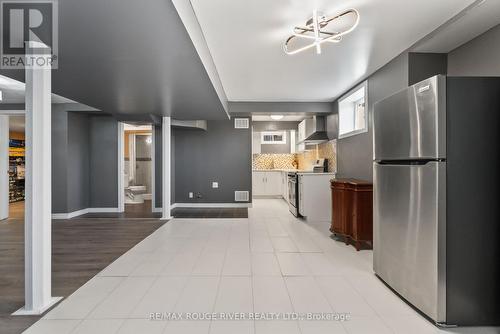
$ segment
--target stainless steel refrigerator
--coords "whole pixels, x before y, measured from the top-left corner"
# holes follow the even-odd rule
[[[444,325],[500,325],[500,168],[500,78],[474,78],[435,76],[412,86],[375,104],[373,116],[374,142],[374,272],[393,290],[437,324]]]

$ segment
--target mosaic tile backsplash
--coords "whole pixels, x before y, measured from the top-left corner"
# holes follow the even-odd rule
[[[296,154],[253,154],[252,165],[252,169],[262,170],[271,169],[294,169],[293,163],[296,161]]]
[[[315,149],[295,154],[254,154],[252,161],[252,169],[260,170],[273,169],[294,169],[294,160],[298,165],[298,169],[303,170],[311,170],[316,159],[320,158],[324,158],[328,159],[328,172],[336,172],[337,168],[337,159],[336,140],[330,141],[317,145]]]

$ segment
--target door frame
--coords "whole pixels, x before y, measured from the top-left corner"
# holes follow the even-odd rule
[[[118,212],[125,212],[125,200],[124,181],[124,177],[125,173],[124,168],[124,156],[125,152],[124,143],[124,134],[125,136],[124,123],[122,122],[118,122],[118,162],[117,166],[118,170]]]
[[[155,158],[156,152],[155,147],[156,143],[155,132],[155,128],[154,124],[151,125],[152,131],[151,136],[152,140],[151,155],[151,193],[152,191],[151,198],[151,209],[152,213],[157,212],[156,207],[156,201],[155,197],[156,191],[155,181],[156,165],[156,156]]]
[[[8,173],[4,176],[1,178],[5,177],[6,179],[7,189],[7,193],[5,194],[0,194],[0,201],[4,202],[0,207],[4,207],[7,211],[3,214],[7,218],[3,218],[8,220],[9,216],[9,192],[8,194],[9,187],[8,189],[9,180]],[[9,118],[12,116],[21,116],[26,117],[26,113],[25,110],[0,110],[0,116],[7,116],[7,122],[9,122]],[[9,152],[8,140],[7,142],[7,172],[8,170],[8,166],[9,160],[8,156]],[[2,217],[2,212],[0,212],[0,217],[0,221],[3,220],[1,217]],[[0,151],[4,148],[0,147]],[[6,136],[9,138],[9,135]]]
[[[125,194],[124,187],[125,165],[125,140],[124,142],[125,134],[125,122],[118,122],[118,190],[118,206],[119,212],[125,212]],[[147,124],[151,126],[151,135],[152,139],[151,148],[151,198],[152,207],[150,211],[155,212],[155,145],[155,139],[154,124]]]

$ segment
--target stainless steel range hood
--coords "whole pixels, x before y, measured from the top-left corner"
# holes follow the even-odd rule
[[[306,132],[305,138],[301,143],[310,144],[318,144],[329,141],[326,130],[326,121],[324,116],[314,116],[305,120],[305,134]]]

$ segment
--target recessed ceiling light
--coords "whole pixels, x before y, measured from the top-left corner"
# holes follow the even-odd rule
[[[280,120],[285,116],[283,115],[271,115],[271,117],[270,115],[271,119],[276,120]]]
[[[344,35],[346,35],[354,30],[357,26],[359,22],[360,16],[356,9],[348,9],[334,16],[328,17],[313,10],[312,17],[308,20],[306,22],[304,26],[295,26],[293,30],[293,34],[286,40],[283,47],[286,54],[291,55],[301,52],[314,47],[316,50],[317,54],[321,54],[321,45],[326,42],[333,43],[337,43],[341,41]],[[354,21],[349,28],[339,31],[330,31],[326,29],[330,23],[334,23],[348,15],[354,15]],[[307,39],[312,42],[300,48],[289,48],[289,43],[298,39]]]

